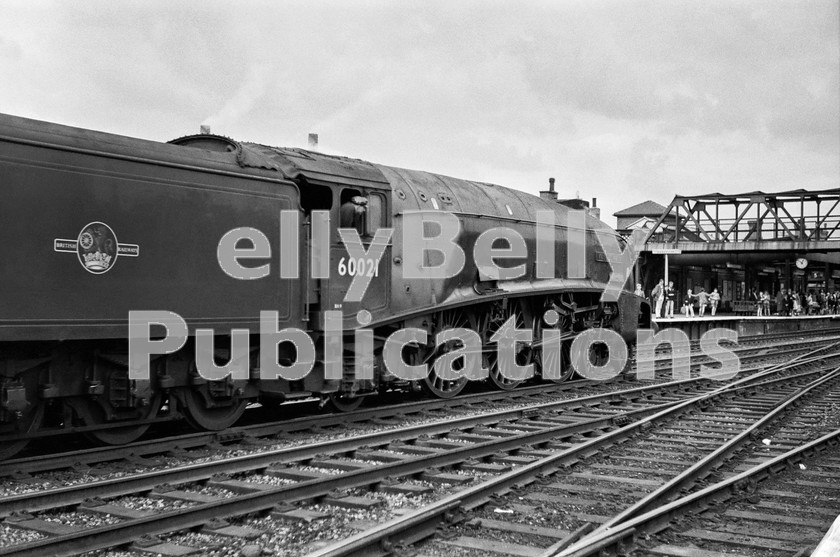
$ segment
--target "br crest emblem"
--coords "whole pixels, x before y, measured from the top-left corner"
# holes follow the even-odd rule
[[[75,252],[84,269],[93,274],[102,274],[110,270],[114,265],[119,255],[134,257],[139,256],[139,246],[132,244],[119,244],[112,228],[103,222],[92,222],[83,227],[76,240],[60,239],[54,239],[54,252]]]

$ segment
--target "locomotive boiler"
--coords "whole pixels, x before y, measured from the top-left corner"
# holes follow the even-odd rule
[[[207,134],[158,143],[0,114],[0,220],[3,224],[0,275],[0,458],[17,453],[32,437],[78,431],[101,443],[122,444],[140,437],[153,423],[184,419],[199,430],[222,430],[232,425],[252,402],[270,405],[314,396],[345,411],[381,391],[425,389],[437,397],[455,397],[470,381],[458,371],[470,353],[480,359],[480,380],[500,389],[513,389],[525,380],[565,380],[574,372],[569,346],[586,330],[612,331],[631,343],[639,326],[649,326],[650,308],[616,279],[610,245],[624,247],[624,241],[599,220],[522,192],[498,186],[300,149],[270,147]],[[402,365],[428,365],[428,374],[408,379],[387,369],[384,349],[388,339],[406,329],[425,332],[429,342],[403,342],[398,350]],[[494,339],[506,323],[531,333],[514,347],[516,365],[532,370],[532,377],[513,377],[501,369]],[[435,344],[440,332],[472,330],[478,342],[471,353],[456,336]],[[288,370],[311,354],[309,370],[299,376],[266,373],[266,363]],[[145,374],[132,369],[131,341],[146,349]],[[303,344],[290,337],[265,345],[266,326],[274,336],[292,330],[306,336]],[[540,340],[547,329],[560,331],[556,348],[548,352]],[[588,347],[591,363],[609,357],[601,343]],[[447,358],[450,373],[441,373],[435,361]],[[155,318],[132,325],[131,314]],[[208,365],[227,374],[208,377]],[[612,285],[615,297],[601,297]]]

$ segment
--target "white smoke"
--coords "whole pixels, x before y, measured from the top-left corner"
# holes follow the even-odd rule
[[[246,77],[240,86],[218,111],[202,121],[216,133],[225,134],[225,130],[237,127],[251,110],[256,108],[259,100],[265,95],[272,79],[273,71],[269,64],[255,64],[250,67]]]

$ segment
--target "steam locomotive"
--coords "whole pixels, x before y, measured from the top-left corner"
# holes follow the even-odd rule
[[[613,270],[602,238],[622,247],[624,241],[599,220],[543,199],[503,187],[294,148],[277,148],[206,134],[157,143],[0,114],[0,223],[0,459],[16,454],[32,437],[77,430],[100,443],[121,444],[139,438],[153,423],[182,418],[198,430],[222,430],[232,425],[252,402],[270,405],[313,396],[344,411],[354,408],[367,397],[384,391],[424,389],[439,397],[456,396],[467,384],[465,340],[433,341],[444,331],[470,331],[478,341],[478,380],[509,390],[527,380],[566,380],[574,371],[568,346],[586,330],[610,330],[631,343],[639,326],[649,326],[650,308],[622,284],[613,300],[601,299]],[[506,322],[530,333],[514,346],[515,361],[533,377],[504,374],[493,342]],[[403,365],[427,365],[421,378],[392,373],[385,361],[387,339],[408,328],[415,333],[396,350]],[[305,374],[266,373],[267,366],[289,371],[308,356],[312,362]],[[560,331],[559,344],[549,353],[540,341],[546,329]],[[589,347],[592,363],[605,356],[603,344]],[[276,339],[283,331],[297,331],[298,338]],[[448,373],[433,364],[444,358],[449,362]],[[568,249],[574,236],[578,251]]]

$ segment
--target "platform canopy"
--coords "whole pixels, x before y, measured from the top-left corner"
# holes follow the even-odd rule
[[[840,188],[817,191],[797,190],[774,193],[757,191],[733,195],[715,193],[693,196],[677,195],[650,230],[647,237],[646,250],[655,253],[691,253],[719,251],[770,251],[833,252],[840,251]]]

